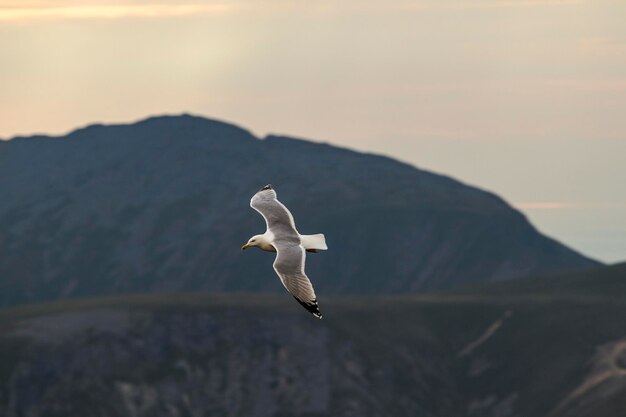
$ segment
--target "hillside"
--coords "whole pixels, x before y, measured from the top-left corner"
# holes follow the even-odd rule
[[[307,267],[318,291],[325,294],[368,294],[417,292],[456,286],[482,280],[507,280],[535,273],[591,267],[597,263],[538,233],[521,214],[495,195],[385,157],[361,153],[317,143],[271,135],[261,140],[237,126],[193,116],[159,116],[128,125],[93,125],[60,137],[37,136],[0,141],[0,305],[68,298],[146,292],[196,291],[211,292],[268,292],[283,291],[271,268],[272,257],[258,251],[239,252],[239,247],[252,235],[265,231],[262,218],[247,206],[251,195],[266,183],[273,183],[282,201],[293,211],[301,233],[325,233],[331,250],[309,258]]]
[[[626,414],[626,301],[623,290],[626,279],[626,263],[573,276],[570,285],[563,286],[565,277],[542,277],[563,290],[538,289],[533,281],[519,280],[513,293],[505,290],[506,285],[488,285],[482,291],[378,297],[324,297],[324,320],[312,319],[285,295],[149,295],[70,301],[19,307],[0,311],[0,415],[42,417],[290,416],[559,417],[613,417]]]

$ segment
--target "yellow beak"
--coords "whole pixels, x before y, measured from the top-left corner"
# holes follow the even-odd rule
[[[245,244],[241,247],[241,250],[246,250],[250,245],[247,243]]]

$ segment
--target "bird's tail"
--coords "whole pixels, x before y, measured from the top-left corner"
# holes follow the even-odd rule
[[[316,234],[314,235],[301,235],[301,240],[303,247],[307,250],[326,250],[328,249],[325,238],[324,234]]]

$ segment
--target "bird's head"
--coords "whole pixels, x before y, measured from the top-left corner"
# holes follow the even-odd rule
[[[241,247],[241,250],[245,250],[249,247],[258,247],[264,244],[265,243],[265,239],[263,235],[255,235],[248,240],[248,242]]]

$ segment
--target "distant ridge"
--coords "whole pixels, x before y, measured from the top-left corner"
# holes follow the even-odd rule
[[[248,206],[250,196],[264,183],[274,184],[282,201],[290,206],[302,233],[326,233],[330,251],[307,258],[307,268],[320,294],[397,293],[442,289],[478,281],[506,280],[537,273],[585,268],[599,264],[538,233],[523,216],[495,195],[388,158],[283,136],[268,135],[263,141],[236,125],[189,115],[152,117],[132,124],[91,125],[56,138],[41,135],[0,142],[0,305],[73,297],[144,292],[178,291],[259,292],[283,290],[270,268],[273,258],[257,251],[239,252],[242,242],[265,229],[262,220]]]
[[[326,296],[324,320],[315,320],[285,295],[149,294],[63,301],[0,310],[0,408],[3,416],[153,417],[158,416],[254,417],[293,416],[346,417],[350,416],[499,417],[620,417],[626,415],[626,385],[624,379],[626,344],[622,317],[626,316],[626,263],[577,273],[486,284],[471,291],[397,296],[361,297]]]

